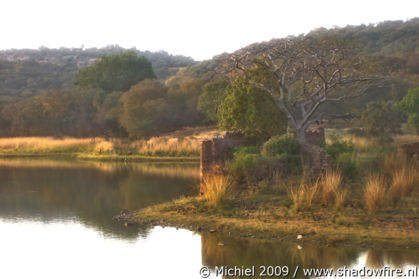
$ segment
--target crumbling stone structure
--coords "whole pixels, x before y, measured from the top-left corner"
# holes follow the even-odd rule
[[[317,127],[311,130],[307,130],[305,133],[305,136],[308,143],[314,144],[316,145],[320,145],[325,143],[325,129],[322,127]]]
[[[407,158],[411,158],[415,156],[419,159],[419,142],[413,142],[415,143],[410,143],[401,145],[399,146],[398,151],[402,154],[404,154]]]
[[[241,135],[233,133],[228,133],[224,136],[202,141],[200,147],[200,178],[201,186],[202,188],[204,178],[209,175],[220,174],[224,174],[226,171],[225,163],[227,159],[228,153],[229,148],[241,146],[246,144],[245,138]]]
[[[303,144],[302,149],[305,154],[304,154],[310,161],[310,176],[314,178],[317,178],[321,176],[327,169],[331,167],[331,159],[330,157],[324,149],[316,145],[308,144]]]
[[[233,133],[228,133],[224,136],[202,141],[200,147],[200,175],[201,193],[204,191],[202,190],[204,178],[209,175],[226,174],[226,169],[225,163],[228,156],[228,149],[234,147],[242,146],[248,144],[245,138],[241,135]],[[319,127],[306,132],[307,144],[303,144],[302,149],[305,156],[310,159],[310,172],[313,177],[319,177],[330,165],[330,158],[324,149],[314,144],[320,144],[325,142],[325,133],[323,127]]]

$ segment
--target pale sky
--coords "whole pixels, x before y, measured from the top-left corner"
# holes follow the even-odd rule
[[[349,1],[337,0],[288,1],[278,0],[155,0],[151,1],[111,0],[1,0],[0,5],[1,12],[0,21],[0,49],[21,48],[37,48],[43,45],[50,48],[69,47],[102,47],[116,44],[122,47],[154,51],[165,50],[172,54],[186,55],[198,60],[208,59],[223,52],[231,52],[252,43],[293,35],[306,33],[316,28],[376,23],[386,20],[406,20],[419,16],[419,0],[380,1],[356,0]]]

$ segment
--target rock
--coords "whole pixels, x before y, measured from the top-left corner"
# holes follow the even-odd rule
[[[297,240],[299,240],[303,239],[303,236],[302,235],[298,235],[297,238]]]

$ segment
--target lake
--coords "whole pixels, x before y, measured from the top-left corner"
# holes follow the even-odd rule
[[[260,266],[280,267],[265,270],[282,277],[288,273],[291,278],[297,268],[296,278],[303,278],[303,268],[341,268],[346,267],[356,270],[378,269],[387,266],[400,269],[404,272],[413,271],[419,264],[419,251],[408,249],[375,249],[356,247],[332,247],[274,241],[265,241],[249,238],[235,238],[223,235],[207,233],[198,234],[187,230],[168,227],[125,226],[111,218],[122,210],[142,208],[154,204],[168,201],[181,196],[196,195],[198,191],[199,165],[192,164],[101,163],[53,160],[0,159],[0,278],[182,278],[187,279],[200,278],[200,268],[208,266],[212,274],[207,278],[223,278],[214,275],[215,269],[222,266],[244,268],[255,267],[256,276],[261,272]]]

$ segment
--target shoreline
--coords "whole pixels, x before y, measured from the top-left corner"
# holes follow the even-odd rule
[[[114,219],[124,222],[126,226],[135,225],[168,226],[187,229],[196,232],[208,232],[237,237],[246,237],[266,240],[285,241],[300,243],[310,243],[331,246],[356,246],[361,247],[419,249],[419,229],[414,224],[419,222],[418,218],[407,218],[411,227],[404,222],[395,220],[397,216],[390,222],[383,221],[384,216],[377,216],[366,221],[361,218],[353,218],[354,225],[348,226],[344,224],[328,224],[329,220],[317,220],[305,214],[296,218],[282,219],[274,218],[268,214],[263,218],[257,220],[248,216],[239,217],[223,216],[222,214],[198,212],[191,213],[192,209],[191,204],[196,203],[196,196],[175,201],[151,206],[143,209],[131,211],[124,211]]]

